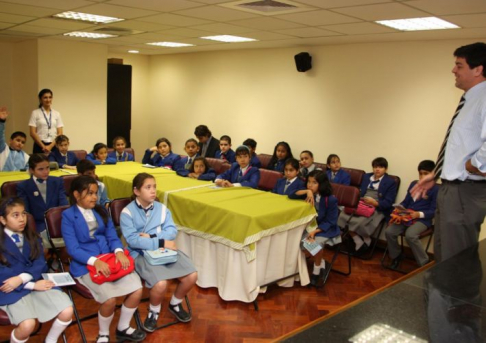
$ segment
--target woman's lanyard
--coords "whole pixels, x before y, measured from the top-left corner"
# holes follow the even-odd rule
[[[48,130],[50,130],[52,125],[52,108],[50,111],[49,116],[49,120],[48,120],[46,115],[42,107],[41,106],[41,110],[43,114],[48,127]]]

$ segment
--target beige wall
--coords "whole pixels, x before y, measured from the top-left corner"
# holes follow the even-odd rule
[[[13,70],[12,66],[13,60],[13,45],[10,43],[0,42],[0,73],[1,77],[0,88],[0,107],[6,106],[10,112],[12,112],[13,100],[12,102],[13,80]],[[11,132],[13,127],[13,120],[8,120],[6,126],[8,132]]]

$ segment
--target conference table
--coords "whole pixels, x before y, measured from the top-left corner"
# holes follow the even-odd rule
[[[291,200],[284,196],[244,187],[220,188],[210,182],[181,177],[171,170],[163,168],[148,168],[137,162],[125,162],[114,165],[101,165],[96,168],[97,177],[106,184],[109,199],[128,197],[132,194],[132,181],[135,175],[142,172],[153,174],[157,183],[157,196],[171,211],[179,232],[176,241],[178,248],[191,258],[198,272],[198,286],[205,288],[216,287],[221,298],[227,301],[235,300],[245,302],[253,302],[259,293],[265,291],[264,285],[280,279],[279,286],[290,287],[294,285],[295,277],[283,279],[297,273],[302,286],[310,283],[304,255],[300,252],[300,242],[303,231],[312,229],[315,225],[316,212],[313,206],[301,201]],[[0,174],[0,184],[6,181],[28,179],[28,174],[24,172],[8,172]],[[50,172],[52,176],[72,175],[73,171],[58,170]]]

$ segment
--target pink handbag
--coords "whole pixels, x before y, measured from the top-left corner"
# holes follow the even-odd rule
[[[371,205],[365,203],[364,201],[360,200],[356,209],[355,214],[359,216],[367,217],[367,218],[372,216],[375,211],[375,207]]]

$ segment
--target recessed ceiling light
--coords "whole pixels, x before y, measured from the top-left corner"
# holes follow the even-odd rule
[[[201,39],[205,39],[217,41],[233,43],[236,42],[245,42],[256,41],[256,39],[249,38],[236,36],[230,35],[215,35],[217,36],[212,36],[200,37]]]
[[[68,32],[70,33],[65,33],[64,36],[78,37],[81,38],[88,38],[95,39],[106,38],[119,37],[115,35],[105,34],[103,34],[87,32]]]
[[[412,18],[406,19],[390,20],[376,21],[376,23],[393,28],[398,30],[405,31],[433,30],[444,29],[454,29],[460,27],[456,25],[443,20],[436,17],[425,17],[423,18]]]
[[[145,43],[149,45],[150,45],[166,47],[184,47],[195,46],[192,44],[181,43],[173,42],[154,42],[150,43]]]
[[[128,50],[128,53],[138,54],[140,52],[137,50]]]
[[[103,24],[123,21],[124,19],[119,18],[104,16],[97,15],[84,13],[68,11],[69,12],[65,12],[54,15],[52,16],[54,17],[66,19],[76,20],[94,23],[105,23]]]

